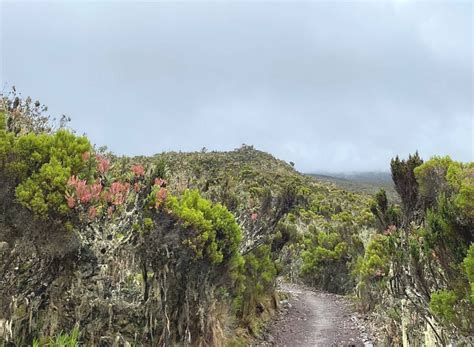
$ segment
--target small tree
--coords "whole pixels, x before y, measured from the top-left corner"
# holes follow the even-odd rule
[[[408,160],[400,160],[398,156],[391,160],[391,168],[392,178],[395,185],[395,188],[401,199],[403,207],[409,219],[412,219],[418,208],[418,183],[415,177],[414,169],[423,163],[423,161],[419,156],[417,151],[414,155],[409,155]]]

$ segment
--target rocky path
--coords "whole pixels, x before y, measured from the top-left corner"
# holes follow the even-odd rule
[[[313,291],[298,285],[282,284],[281,290],[290,293],[290,300],[281,302],[284,310],[268,329],[266,345],[295,347],[300,346],[373,346],[363,324],[356,314],[351,310],[349,302],[342,296],[321,292]]]

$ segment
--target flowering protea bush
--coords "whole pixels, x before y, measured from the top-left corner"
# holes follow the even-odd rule
[[[2,113],[0,133],[0,173],[5,174],[14,186],[16,201],[42,219],[62,219],[73,212],[78,212],[92,219],[105,212],[110,216],[125,203],[132,193],[137,194],[146,188],[144,183],[145,169],[142,165],[137,164],[132,166],[130,170],[131,176],[116,178],[110,172],[112,165],[110,159],[104,155],[96,153],[86,137],[79,137],[66,130],[60,130],[50,133],[39,133],[15,134],[7,129],[5,114]],[[157,192],[158,201],[163,201],[166,197],[166,189]]]
[[[86,180],[82,180],[73,175],[68,179],[67,186],[72,188],[72,193],[66,192],[66,197],[69,208],[73,208],[76,204],[76,200],[81,203],[85,204],[90,202],[92,200],[99,201],[101,194],[103,188],[100,181],[96,181],[96,182],[92,184],[88,184]]]
[[[31,134],[20,136],[12,136],[3,130],[0,135],[0,140],[3,144],[3,156],[2,169],[16,178],[19,183],[16,188],[16,195],[17,201],[43,219],[59,218],[68,214],[74,209],[86,210],[89,217],[95,217],[104,202],[114,207],[122,205],[125,201],[130,191],[130,183],[114,182],[109,186],[104,186],[105,176],[111,167],[110,160],[101,155],[91,155],[93,149],[87,138],[77,136],[65,130],[60,130],[53,134]]]
[[[145,174],[145,170],[143,166],[141,165],[133,165],[132,167],[132,171],[135,176],[135,177],[139,178],[144,176]]]
[[[107,174],[111,165],[109,160],[100,155],[95,155],[97,167],[95,180],[89,181],[85,179],[81,179],[73,175],[68,179],[65,196],[69,209],[78,211],[81,214],[85,214],[89,219],[93,219],[104,213],[109,217],[113,216],[114,212],[126,205],[128,199],[142,192],[147,187],[143,182],[145,174],[145,168],[141,165],[132,165],[131,172],[133,177],[130,181],[115,179],[111,176]],[[160,187],[156,192],[157,205],[166,199],[166,189]],[[83,161],[89,161],[91,157],[87,151],[83,156]]]
[[[104,174],[109,170],[110,166],[110,161],[101,155],[96,155],[97,163],[98,163],[97,166],[98,171],[100,174]]]

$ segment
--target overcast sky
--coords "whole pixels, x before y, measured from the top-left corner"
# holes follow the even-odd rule
[[[21,92],[48,105],[53,115],[68,114],[73,120],[71,126],[79,133],[86,133],[95,144],[107,146],[119,155],[152,154],[167,150],[231,150],[245,143],[269,152],[282,159],[295,162],[298,169],[305,172],[338,171],[387,170],[390,158],[397,154],[404,156],[416,150],[425,158],[435,154],[448,154],[458,160],[473,161],[473,6],[470,1],[426,2],[399,1],[391,2],[160,2],[12,2],[2,0],[1,5],[1,78],[3,91],[14,85]]]

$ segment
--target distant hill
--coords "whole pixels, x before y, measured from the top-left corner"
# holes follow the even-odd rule
[[[391,173],[387,172],[355,172],[353,173],[309,173],[308,175],[315,178],[320,181],[330,182],[348,191],[373,195],[381,188],[385,189],[390,200],[396,202],[400,199],[399,198],[394,188]]]

